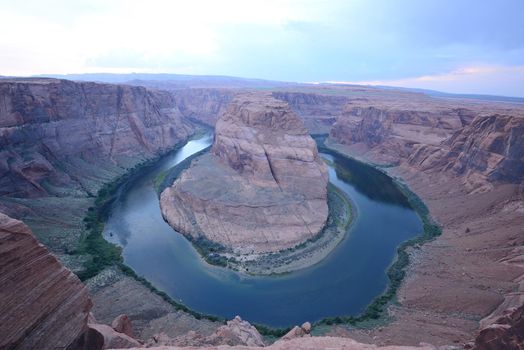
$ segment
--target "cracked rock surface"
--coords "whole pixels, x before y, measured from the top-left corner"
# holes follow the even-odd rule
[[[194,161],[189,169],[184,172],[171,187],[166,189],[161,196],[161,206],[164,217],[173,228],[192,238],[203,237],[243,254],[252,252],[256,253],[276,251],[293,247],[313,237],[321,231],[328,217],[327,195],[328,169],[319,156],[314,140],[310,137],[302,121],[285,102],[280,101],[265,93],[246,93],[236,97],[223,112],[217,121],[215,138],[211,152]]]

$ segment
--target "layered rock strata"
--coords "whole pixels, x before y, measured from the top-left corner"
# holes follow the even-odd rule
[[[337,119],[330,133],[330,142],[347,146],[347,151],[373,162],[390,165],[406,164],[421,171],[443,171],[462,178],[470,191],[488,191],[492,182],[521,183],[524,177],[524,143],[519,135],[524,135],[524,117],[497,114],[491,115],[476,115],[469,109],[454,109],[442,111],[420,111],[369,107],[364,109],[359,107],[351,109]]]
[[[276,100],[268,94],[253,93],[237,96],[219,118],[216,127],[215,139],[210,153],[194,161],[189,169],[185,171],[175,183],[161,194],[161,206],[164,217],[172,227],[194,239],[202,237],[242,253],[276,251],[292,247],[318,234],[325,224],[328,215],[327,198],[327,168],[319,156],[314,140],[308,134],[301,120],[291,111],[286,103]]]
[[[87,290],[77,277],[60,263],[43,245],[39,244],[25,224],[0,213],[0,349],[64,349],[87,331],[87,318],[92,305]]]
[[[132,166],[141,158],[147,158],[170,148],[189,134],[190,130],[175,105],[174,99],[168,92],[152,91],[139,87],[48,79],[3,79],[0,83],[0,196],[29,197],[51,195],[64,195],[63,187],[74,188],[78,191],[93,191],[91,179],[105,175],[95,171],[97,166],[107,169]]]
[[[522,305],[524,291],[523,284],[524,268],[522,264],[522,235],[524,204],[522,188],[524,173],[522,166],[522,142],[523,108],[514,106],[512,114],[493,113],[490,109],[480,112],[464,109],[429,111],[427,120],[412,117],[399,119],[399,113],[390,113],[393,108],[383,105],[363,110],[360,116],[355,109],[339,118],[330,135],[329,146],[349,155],[374,163],[391,165],[384,170],[408,184],[412,190],[424,200],[434,218],[443,228],[442,236],[410,252],[411,264],[406,279],[399,291],[400,306],[390,307],[389,313],[397,320],[386,326],[369,332],[335,330],[333,334],[342,334],[369,342],[388,344],[401,341],[408,344],[415,344],[423,339],[436,345],[442,345],[451,342],[466,343],[481,324],[485,338],[503,337],[502,343],[515,343],[514,333],[509,332],[507,337],[502,332],[507,326],[484,327],[498,318],[505,309]],[[421,132],[409,137],[406,131],[423,122]],[[414,335],[412,329],[421,329]]]

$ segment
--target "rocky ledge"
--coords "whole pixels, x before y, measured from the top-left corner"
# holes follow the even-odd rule
[[[161,205],[163,216],[172,227],[194,240],[206,239],[242,254],[271,252],[291,248],[317,235],[325,225],[328,216],[327,195],[328,174],[326,166],[320,158],[314,141],[309,135],[303,123],[285,102],[274,99],[270,94],[258,93],[246,93],[236,97],[220,116],[216,125],[216,133],[211,152],[192,162],[191,166],[172,185],[161,193]]]

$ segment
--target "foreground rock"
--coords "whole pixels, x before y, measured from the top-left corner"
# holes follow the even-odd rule
[[[481,329],[475,340],[474,347],[475,350],[523,349],[524,347],[524,305],[519,307],[506,310],[503,316],[498,319],[492,324]]]
[[[203,238],[232,249],[237,253],[268,252],[291,248],[317,235],[325,224],[328,215],[327,198],[327,168],[320,158],[314,141],[308,134],[302,122],[289,108],[286,103],[277,100],[266,94],[254,93],[237,96],[217,121],[215,139],[211,152],[193,162],[190,168],[182,174],[178,180],[161,194],[161,206],[164,217],[173,228],[195,240]]]
[[[202,347],[224,345],[234,346],[238,345],[254,347],[264,347],[264,342],[262,337],[255,327],[248,322],[243,320],[238,315],[236,317],[217,329],[211,335],[204,336],[194,331],[190,331],[184,335],[173,338],[169,337],[165,333],[157,334],[150,339],[147,344],[149,346],[181,346]]]
[[[166,346],[152,347],[149,349],[164,350],[213,350],[225,350],[229,349],[244,350],[260,349],[277,350],[287,350],[291,349],[302,350],[331,350],[335,349],[358,350],[439,350],[458,349],[453,347],[445,347],[437,348],[431,345],[425,344],[418,346],[388,346],[382,347],[371,344],[367,344],[361,343],[349,338],[331,337],[306,337],[302,338],[297,338],[289,340],[280,340],[266,347],[248,346],[230,346],[226,345],[216,346],[187,347],[177,346]]]
[[[127,315],[123,314],[118,316],[113,320],[111,326],[116,332],[123,333],[129,336],[130,337],[134,337],[134,333],[133,328],[131,321]]]
[[[0,213],[0,335],[0,349],[51,349],[66,348],[87,331],[87,320],[91,304],[86,288],[75,275],[68,270],[35,239],[26,224]]]

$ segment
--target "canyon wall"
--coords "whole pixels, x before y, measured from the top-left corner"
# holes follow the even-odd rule
[[[302,118],[306,127],[311,134],[315,134],[328,133],[331,127],[336,120],[336,117],[342,113],[343,108],[349,100],[348,96],[342,95],[330,95],[323,93],[284,91],[276,91],[272,93],[274,98],[287,102],[291,109]]]
[[[130,167],[139,160],[169,149],[189,135],[190,130],[175,105],[174,99],[168,92],[150,91],[142,87],[137,87],[48,79],[23,79],[9,80],[3,79],[0,85],[0,195],[14,197],[31,197],[49,195],[63,195],[62,187],[73,188],[77,191],[93,193],[95,189],[91,180],[98,178],[108,181],[107,174],[97,174],[97,168]]]
[[[171,149],[189,136],[193,128],[183,117],[177,107],[173,96],[167,92],[147,89],[143,87],[48,79],[19,78],[0,80],[0,211],[26,222],[40,241],[57,254],[66,265],[76,271],[80,268],[82,258],[68,253],[76,251],[81,236],[85,231],[84,217],[99,189],[136,165]]]
[[[171,226],[197,240],[201,236],[242,253],[276,251],[292,247],[318,234],[325,224],[327,217],[327,168],[318,155],[315,143],[309,135],[302,122],[289,108],[287,104],[264,93],[245,93],[237,96],[223,112],[216,125],[216,134],[211,153],[196,160],[171,187],[166,189],[161,196],[162,213]]]
[[[338,330],[332,332],[379,344],[403,343],[415,344],[422,339],[437,346],[451,342],[466,344],[481,326],[481,338],[477,339],[478,349],[503,348],[521,343],[512,327],[505,325],[486,326],[512,309],[522,305],[524,293],[522,255],[524,216],[524,194],[522,190],[524,178],[522,137],[524,121],[524,109],[522,105],[435,99],[431,100],[401,99],[385,100],[350,101],[333,127],[326,143],[329,147],[378,166],[384,171],[408,185],[427,205],[432,216],[444,230],[440,237],[410,251],[410,266],[405,280],[398,293],[399,305],[390,307],[388,312],[395,320],[386,326],[369,332]],[[412,329],[420,329],[413,335]]]
[[[492,182],[520,183],[524,173],[523,141],[517,135],[523,135],[524,118],[519,115],[512,116],[499,114],[483,115],[473,110],[454,108],[435,110],[418,109],[414,110],[390,109],[382,107],[348,107],[344,114],[338,118],[330,133],[329,143],[345,145],[350,153],[376,163],[391,166],[405,164],[423,171],[444,171],[463,178],[465,183],[470,191],[484,191],[490,188]]]
[[[237,91],[230,89],[195,88],[194,88],[189,88],[185,89],[181,89],[171,90],[178,108],[184,117],[214,127],[218,117],[225,106],[230,102]]]

